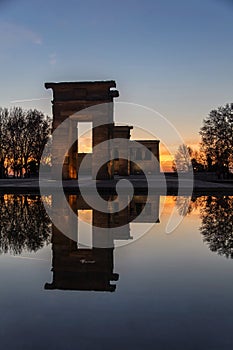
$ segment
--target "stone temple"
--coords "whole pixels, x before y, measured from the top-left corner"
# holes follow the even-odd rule
[[[159,140],[135,140],[139,144],[144,145],[143,149],[136,146],[134,141],[131,146],[130,133],[134,126],[123,126],[115,125],[113,113],[113,102],[114,98],[118,97],[119,93],[116,89],[116,82],[112,80],[110,81],[66,82],[52,83],[45,83],[45,88],[53,90],[53,131],[65,120],[69,117],[69,129],[63,137],[69,137],[69,135],[77,135],[77,131],[79,127],[79,123],[92,122],[92,145],[93,153],[80,153],[78,147],[78,137],[67,152],[63,166],[63,179],[77,179],[80,165],[84,157],[87,156],[89,160],[86,171],[93,174],[101,161],[101,157],[106,160],[110,153],[112,161],[105,164],[98,169],[98,173],[95,178],[102,180],[111,179],[115,176],[121,176],[140,175],[142,172],[142,167],[147,174],[156,174],[160,172],[159,159]],[[122,156],[122,143],[116,144],[111,149],[105,146],[98,154],[95,154],[95,146],[112,139],[118,139],[129,140],[124,147],[124,157],[119,156],[119,148]],[[88,114],[85,109],[101,104],[105,104],[100,114]],[[62,142],[53,144],[53,158],[55,158],[62,146]],[[154,161],[152,154],[156,157],[157,162]]]

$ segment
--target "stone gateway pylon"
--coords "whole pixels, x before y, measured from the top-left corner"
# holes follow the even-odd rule
[[[116,85],[115,81],[94,81],[90,82],[71,82],[49,83],[45,83],[45,89],[53,89],[53,131],[65,120],[69,117],[69,130],[68,135],[64,135],[64,137],[69,137],[77,135],[77,123],[86,122],[92,122],[93,133],[92,138],[92,148],[103,142],[112,138],[113,126],[113,99],[119,96],[119,92],[115,89]],[[77,179],[78,157],[78,142],[76,141],[69,150],[63,167],[63,179]],[[107,104],[100,110],[102,111],[101,115],[95,116],[76,113],[87,108],[99,104]],[[106,166],[99,169],[97,179],[109,179],[112,175]],[[62,144],[53,144],[52,152],[55,157],[62,148]],[[104,159],[107,159],[109,150],[107,148],[102,155]],[[93,153],[92,158],[92,166],[94,170],[95,156]]]
[[[116,176],[136,176],[142,174],[142,169],[145,174],[153,175],[160,173],[159,146],[159,140],[130,140],[130,133],[134,126],[120,125],[114,125],[113,106],[113,102],[114,98],[119,96],[115,81],[109,81],[73,82],[45,83],[45,87],[53,90],[53,132],[59,127],[59,137],[53,139],[52,148],[52,161],[53,165],[52,170],[56,175],[56,166],[62,168],[63,179],[77,179],[79,171],[80,164],[85,165],[93,179],[102,180],[110,179]],[[92,123],[92,153],[79,153],[78,144],[78,129],[81,123]],[[64,142],[68,140],[73,142],[68,142],[71,147],[66,150]],[[64,163],[61,160],[66,152]],[[88,161],[82,163],[83,158]],[[65,127],[62,123],[66,120]]]

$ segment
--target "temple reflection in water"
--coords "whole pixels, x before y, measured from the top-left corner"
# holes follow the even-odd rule
[[[2,194],[0,198],[0,254],[6,254],[21,255],[27,252],[32,253],[38,251],[51,242],[52,246],[52,283],[45,283],[45,289],[78,290],[112,291],[116,290],[116,282],[120,277],[114,270],[114,248],[119,242],[128,243],[135,239],[132,222],[139,223],[159,223],[159,212],[160,198],[158,194],[151,197],[136,194],[124,209],[119,210],[121,202],[114,201],[115,212],[110,214],[91,209],[79,195],[68,195],[66,200],[80,220],[75,219],[75,237],[69,238],[63,234],[52,224],[47,215],[40,196],[36,195]],[[233,196],[198,196],[191,198],[185,197],[169,197],[168,202],[171,208],[176,204],[178,212],[181,216],[197,214],[200,220],[199,230],[202,235],[203,240],[211,251],[228,258],[233,258]],[[58,203],[57,214],[61,222],[68,223],[70,213],[62,203]],[[50,196],[45,198],[49,206],[53,207],[54,198]],[[105,196],[104,198],[109,204],[117,198],[114,196]],[[100,241],[102,248],[97,248]]]
[[[116,284],[112,282],[119,280],[119,275],[114,272],[114,242],[118,240],[123,240],[127,241],[132,239],[130,232],[130,222],[134,220],[138,222],[147,222],[154,223],[159,222],[159,196],[156,195],[151,198],[144,196],[134,196],[133,200],[122,210],[109,214],[91,209],[81,196],[73,195],[66,197],[73,210],[81,220],[77,220],[77,241],[69,238],[64,235],[53,225],[52,230],[52,262],[53,282],[45,284],[45,289],[79,290],[112,291],[116,290]],[[79,236],[83,234],[82,229],[82,220],[89,221],[91,232],[85,232],[89,237],[89,247],[80,244]],[[65,208],[60,207],[59,212],[60,220],[66,220],[69,213]],[[147,208],[140,217],[140,221],[137,220],[138,215],[142,213],[145,205],[149,201]],[[115,199],[113,196],[103,198],[108,201]],[[101,241],[102,246],[107,246],[107,248],[96,248]],[[104,234],[100,229],[105,227]],[[116,206],[121,204],[116,202],[113,204]],[[120,227],[124,229],[117,230]],[[116,231],[112,230],[116,227]]]

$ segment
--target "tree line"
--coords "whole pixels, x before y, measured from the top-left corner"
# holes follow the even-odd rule
[[[15,107],[11,109],[0,108],[0,178],[8,177],[10,173],[15,177],[28,177],[32,174],[38,174],[40,164],[43,151],[45,145],[51,137],[51,118],[36,109],[24,110],[20,107]],[[174,157],[173,170],[181,172],[187,172],[193,169],[196,172],[206,171],[209,172],[215,172],[219,178],[227,178],[232,171],[233,165],[233,103],[221,106],[211,111],[208,116],[204,118],[202,127],[200,128],[201,142],[199,151],[194,151],[188,146],[184,144],[180,145]]]
[[[35,109],[25,110],[20,107],[15,107],[10,109],[6,108],[0,108],[0,178],[8,177],[10,173],[15,177],[28,177],[32,174],[38,174],[39,168],[44,147],[51,135],[51,119],[43,114],[43,113]]]
[[[195,173],[199,171],[216,172],[218,178],[228,178],[232,172],[233,166],[233,103],[221,106],[216,109],[212,110],[206,118],[204,118],[202,127],[200,129],[201,141],[200,146],[200,150],[195,152],[188,146],[184,144],[179,146],[174,158],[173,169],[175,171],[187,172],[193,169]]]

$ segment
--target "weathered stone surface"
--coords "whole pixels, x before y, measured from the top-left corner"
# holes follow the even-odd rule
[[[113,118],[113,99],[119,96],[119,92],[115,89],[116,85],[115,81],[111,80],[108,81],[70,82],[50,83],[45,83],[45,88],[53,90],[53,131],[64,122],[68,117],[70,121],[68,129],[61,130],[59,140],[53,143],[53,168],[55,173],[60,165],[56,163],[57,156],[63,152],[63,144],[65,138],[71,139],[77,136],[77,123],[86,122],[92,122],[93,126],[93,138],[92,142],[93,152],[91,159],[92,171],[93,178],[99,180],[104,180],[113,178],[114,174],[125,176],[132,174],[136,175],[140,173],[140,164],[145,169],[147,174],[155,174],[160,172],[159,165],[159,141],[155,140],[136,141],[148,148],[148,156],[145,152],[139,157],[136,155],[139,153],[134,146],[130,147],[128,142],[123,142],[130,139],[130,130],[134,127],[130,126],[115,126]],[[63,166],[63,179],[76,179],[82,156],[78,156],[78,142],[75,142],[67,152]],[[101,111],[92,115],[90,111],[86,111],[85,109],[102,103]],[[114,145],[114,149],[110,149],[108,143],[102,144],[102,142],[117,138],[123,141]],[[149,150],[157,158],[158,164],[156,165],[149,156]],[[130,155],[134,154],[136,164],[131,163],[127,160]],[[109,156],[115,160],[105,163]],[[122,158],[115,156],[120,152]],[[99,144],[99,151],[94,149]],[[83,110],[83,114],[77,113]]]

